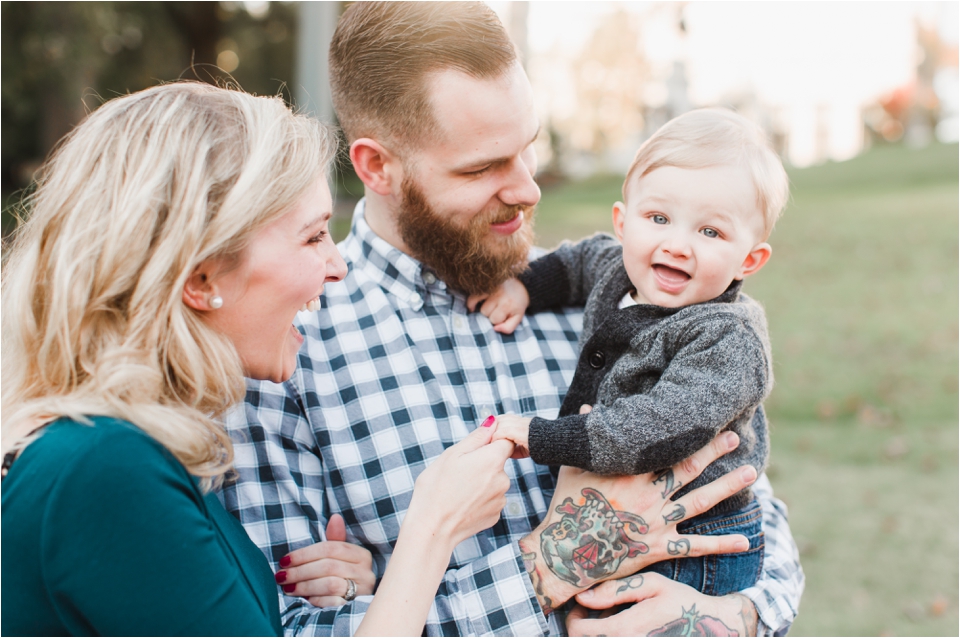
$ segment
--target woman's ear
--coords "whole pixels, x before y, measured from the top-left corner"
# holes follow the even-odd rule
[[[350,147],[350,158],[357,175],[367,188],[382,196],[389,196],[402,178],[397,172],[400,165],[399,158],[377,141],[370,138],[361,138],[354,141]]]
[[[197,266],[184,284],[182,296],[183,303],[192,309],[203,312],[215,309],[209,301],[217,294],[215,286],[211,283],[212,269],[210,262],[206,261]]]
[[[747,256],[741,266],[739,273],[734,279],[742,279],[757,272],[763,267],[770,257],[772,253],[772,248],[768,243],[763,242],[756,245]]]
[[[625,203],[617,201],[613,206],[612,211],[613,225],[616,237],[622,242],[623,240],[623,231],[625,212]]]

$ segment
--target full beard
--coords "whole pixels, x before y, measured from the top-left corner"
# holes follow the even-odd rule
[[[403,196],[398,219],[399,233],[412,256],[436,272],[437,276],[449,286],[469,294],[489,294],[509,278],[517,275],[527,267],[529,253],[533,243],[533,206],[502,206],[495,210],[478,214],[472,218],[466,227],[461,227],[437,212],[429,205],[421,190],[411,179],[407,178],[402,185]],[[523,222],[520,228],[509,236],[501,236],[491,232],[490,225],[514,219],[519,211],[523,216]]]

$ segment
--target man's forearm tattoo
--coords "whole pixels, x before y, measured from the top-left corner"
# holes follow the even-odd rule
[[[552,600],[543,592],[543,582],[536,565],[536,560],[537,556],[536,552],[527,552],[521,543],[520,545],[525,568],[531,579],[536,594],[545,615],[553,614],[554,609]]]
[[[667,546],[667,553],[672,556],[685,556],[689,555],[691,548],[689,540],[685,539],[680,539],[676,541],[668,541]]]
[[[667,469],[657,475],[653,482],[654,485],[663,484],[664,486],[661,495],[665,499],[671,494],[682,486],[682,482],[676,481],[673,469]]]
[[[677,504],[672,511],[668,514],[663,516],[664,521],[667,525],[672,522],[681,521],[684,519],[686,514],[685,509],[681,504]]]
[[[742,635],[717,618],[700,614],[694,605],[690,610],[683,609],[680,617],[650,632],[647,636],[691,636],[695,637],[718,636],[737,636]]]
[[[742,594],[738,593],[730,594],[741,601],[741,607],[739,613],[740,617],[744,624],[743,636],[753,636],[757,635],[757,630],[758,618],[756,608],[751,600]]]
[[[545,528],[541,536],[541,548],[544,560],[551,571],[562,579],[579,587],[588,586],[614,574],[625,559],[649,552],[649,548],[646,544],[627,535],[627,530],[640,535],[647,533],[649,528],[644,519],[632,513],[614,509],[601,493],[591,488],[581,490],[586,502],[578,506],[568,496],[556,510],[563,518]]]
[[[637,574],[621,582],[625,583],[617,589],[617,594],[630,590],[640,589],[644,583],[643,575]]]

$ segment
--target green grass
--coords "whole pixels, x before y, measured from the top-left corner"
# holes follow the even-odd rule
[[[958,635],[958,610],[958,374],[958,145],[935,145],[920,151],[897,147],[878,148],[850,161],[791,171],[792,199],[771,239],[773,258],[744,288],[767,309],[773,343],[777,384],[766,405],[771,422],[773,448],[770,475],[778,495],[790,505],[791,527],[800,547],[808,584],[793,635]],[[545,190],[537,220],[539,243],[546,246],[610,228],[610,207],[620,196],[621,177],[613,175]]]

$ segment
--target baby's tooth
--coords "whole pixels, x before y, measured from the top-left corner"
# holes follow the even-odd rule
[[[300,309],[300,312],[304,312],[307,311],[307,304],[303,304]]]

